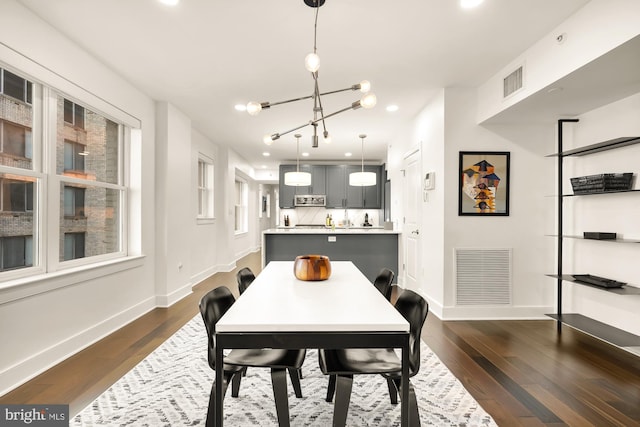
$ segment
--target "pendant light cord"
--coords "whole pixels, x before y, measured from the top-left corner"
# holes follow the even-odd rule
[[[362,141],[361,146],[361,171],[364,172],[364,138],[367,136],[362,135],[360,136]]]

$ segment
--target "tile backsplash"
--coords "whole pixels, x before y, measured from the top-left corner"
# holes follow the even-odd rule
[[[346,226],[346,221],[349,220],[352,227],[361,227],[364,222],[365,214],[368,214],[369,223],[375,226],[380,226],[384,225],[380,221],[381,215],[381,211],[376,209],[327,209],[323,207],[302,207],[293,209],[280,209],[279,226],[284,226],[284,219],[285,215],[289,215],[290,226],[294,226],[300,224],[325,225],[326,215],[331,215],[336,227],[342,227]]]

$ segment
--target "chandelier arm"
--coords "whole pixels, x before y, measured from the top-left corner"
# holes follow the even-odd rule
[[[360,108],[359,101],[353,103],[350,107],[347,107],[332,113],[325,116],[323,116],[318,119],[311,122],[309,123],[312,124],[312,125],[331,117],[349,110]]]
[[[277,102],[270,103],[268,102],[262,103],[262,105],[264,109],[277,105],[304,100],[308,99],[313,98],[314,95],[310,95],[306,96]]]
[[[297,130],[303,128],[312,124],[312,122],[309,122],[304,124],[286,131],[284,132],[278,133],[274,135],[278,135],[278,138],[284,135],[288,134]]]
[[[325,92],[320,94],[321,96],[333,94],[342,92],[349,91],[359,90],[359,85],[353,85],[347,88],[341,89]]]

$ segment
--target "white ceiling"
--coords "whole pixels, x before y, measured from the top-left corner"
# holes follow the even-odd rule
[[[290,133],[268,147],[261,142],[264,134],[285,131],[308,122],[312,117],[312,100],[272,107],[255,117],[234,110],[234,105],[251,101],[278,101],[312,94],[313,80],[302,64],[305,55],[312,51],[315,9],[306,6],[302,0],[184,0],[176,7],[168,7],[154,0],[18,0],[23,4],[155,100],[168,101],[191,118],[194,127],[218,145],[229,146],[256,168],[275,168],[280,161],[296,159],[295,138]],[[475,10],[460,10],[457,0],[329,0],[319,9],[317,47],[322,63],[319,74],[320,92],[346,88],[364,79],[371,81],[378,103],[375,109],[348,111],[326,121],[334,143],[311,149],[310,144],[311,126],[302,129],[301,150],[310,152],[309,160],[328,161],[345,160],[344,152],[351,151],[358,160],[360,153],[359,134],[366,133],[365,160],[383,160],[389,143],[402,125],[413,119],[437,89],[445,87],[477,87],[584,5],[589,0],[488,0]],[[359,92],[350,92],[323,97],[325,114],[344,108],[359,99]],[[400,108],[394,114],[384,110],[388,104],[397,104]],[[264,151],[272,152],[269,158],[262,157]]]

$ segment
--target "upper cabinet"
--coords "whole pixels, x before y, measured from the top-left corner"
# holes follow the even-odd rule
[[[330,166],[326,166],[326,188],[329,190],[326,195],[326,208],[346,208],[347,192],[347,165],[332,165]]]
[[[378,165],[364,165],[365,172],[375,172],[377,177],[377,185],[368,187],[355,187],[348,184],[350,173],[360,171],[362,166],[350,165],[300,165],[300,171],[311,173],[311,186],[300,187],[286,186],[284,182],[284,173],[296,170],[296,165],[281,165],[279,174],[280,180],[280,208],[294,208],[294,196],[303,194],[326,195],[326,208],[382,209],[382,177],[383,167]]]
[[[346,208],[365,208],[378,209],[382,208],[381,185],[382,180],[381,177],[383,168],[379,166],[364,165],[364,172],[374,172],[376,175],[376,185],[361,187],[348,185],[349,177],[348,179],[349,174],[362,171],[362,167],[355,165],[348,165],[346,174],[347,198]]]

